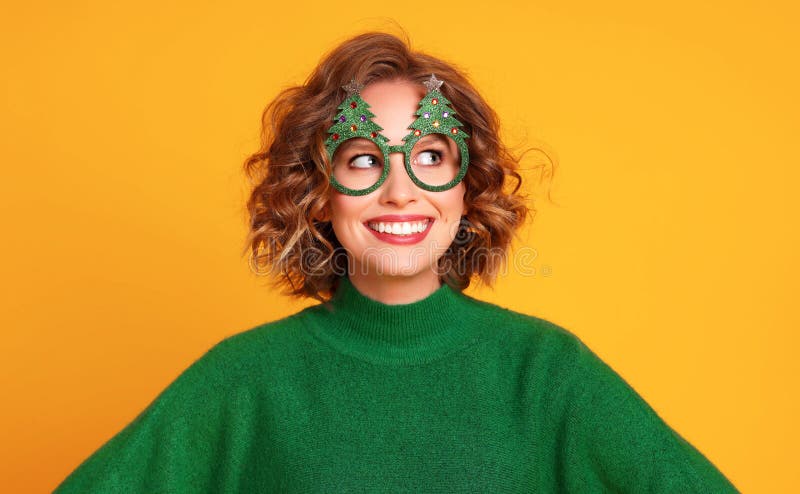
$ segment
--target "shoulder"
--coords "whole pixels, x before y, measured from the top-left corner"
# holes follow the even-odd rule
[[[486,327],[498,335],[494,340],[501,350],[503,357],[510,357],[523,364],[528,373],[544,376],[564,395],[560,397],[566,401],[596,404],[600,401],[630,401],[644,407],[643,400],[631,385],[608,363],[604,360],[572,330],[542,317],[523,313],[475,299],[474,304],[484,313],[487,321],[494,321]]]
[[[574,381],[593,369],[604,368],[604,364],[597,356],[572,329],[565,325],[541,316],[524,313],[492,303],[468,297],[475,322],[480,325],[487,334],[481,352],[489,358],[502,362],[517,373],[526,375],[535,382],[542,384],[541,378],[548,382],[548,387],[557,388],[563,391],[574,386]]]
[[[553,360],[553,366],[558,367],[565,382],[578,388],[595,387],[598,381],[610,381],[628,386],[618,373],[607,363],[574,332],[566,327],[536,316],[511,311],[511,318],[515,323],[508,328],[509,336],[515,336],[536,349],[539,355],[546,355]]]
[[[263,323],[258,325],[232,334],[226,337],[216,345],[220,352],[226,352],[230,354],[237,354],[268,351],[272,348],[288,344],[296,338],[298,332],[302,331],[305,327],[304,315],[311,309],[308,308],[280,319]]]
[[[203,368],[205,374],[214,374],[229,382],[236,382],[255,375],[266,375],[278,370],[288,362],[302,360],[305,351],[310,340],[307,333],[306,313],[312,308],[307,308],[289,316],[273,321],[266,322],[232,334],[224,338],[215,344],[199,359],[191,366]]]
[[[500,341],[507,345],[525,349],[555,352],[565,357],[570,355],[574,357],[588,349],[575,332],[563,325],[542,317],[521,312],[492,303],[480,300],[464,295],[474,309],[474,314],[480,324],[485,325],[487,330],[495,333]]]

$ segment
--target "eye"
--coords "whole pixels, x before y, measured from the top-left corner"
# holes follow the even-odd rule
[[[370,168],[374,166],[380,166],[378,159],[374,155],[362,154],[354,157],[351,161],[351,167],[358,168],[364,168],[362,169]]]
[[[441,162],[442,156],[439,151],[426,150],[421,152],[416,156],[415,161],[417,164],[425,166],[437,165]]]

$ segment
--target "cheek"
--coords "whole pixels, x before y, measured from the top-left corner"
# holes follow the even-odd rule
[[[446,191],[440,192],[436,199],[436,205],[442,215],[443,225],[445,229],[447,238],[450,242],[454,239],[458,233],[461,217],[466,213],[464,212],[465,206],[464,197],[466,189],[462,183],[452,189]]]
[[[358,208],[358,204],[357,198],[345,195],[337,192],[331,196],[329,202],[331,210],[332,220],[335,221],[346,219],[354,214]]]
[[[466,190],[463,182],[454,188],[444,192],[440,202],[442,210],[446,212],[448,221],[451,222],[460,220],[460,218],[465,212],[465,194]]]
[[[331,223],[335,233],[340,240],[353,230],[355,223],[360,223],[361,214],[364,209],[363,198],[349,196],[337,192],[332,195],[329,202],[331,215]]]

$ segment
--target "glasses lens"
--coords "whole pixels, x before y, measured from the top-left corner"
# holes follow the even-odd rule
[[[423,183],[430,186],[438,186],[446,184],[453,180],[457,175],[461,166],[459,150],[454,140],[442,134],[428,134],[414,144],[410,158],[410,163],[413,174]]]
[[[379,181],[383,171],[383,154],[380,148],[373,142],[363,138],[354,138],[341,143],[334,153],[332,164],[333,175],[337,182],[347,188],[357,190],[367,189]]]

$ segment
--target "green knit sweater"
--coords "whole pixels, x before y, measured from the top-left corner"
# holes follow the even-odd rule
[[[667,425],[629,385],[569,331],[544,320],[476,300],[444,285],[420,302],[389,306],[365,297],[344,277],[332,301],[225,338],[180,374],[143,412],[87,459],[56,489],[56,493],[419,492],[431,493],[600,492],[716,493],[737,491],[712,463]]]

